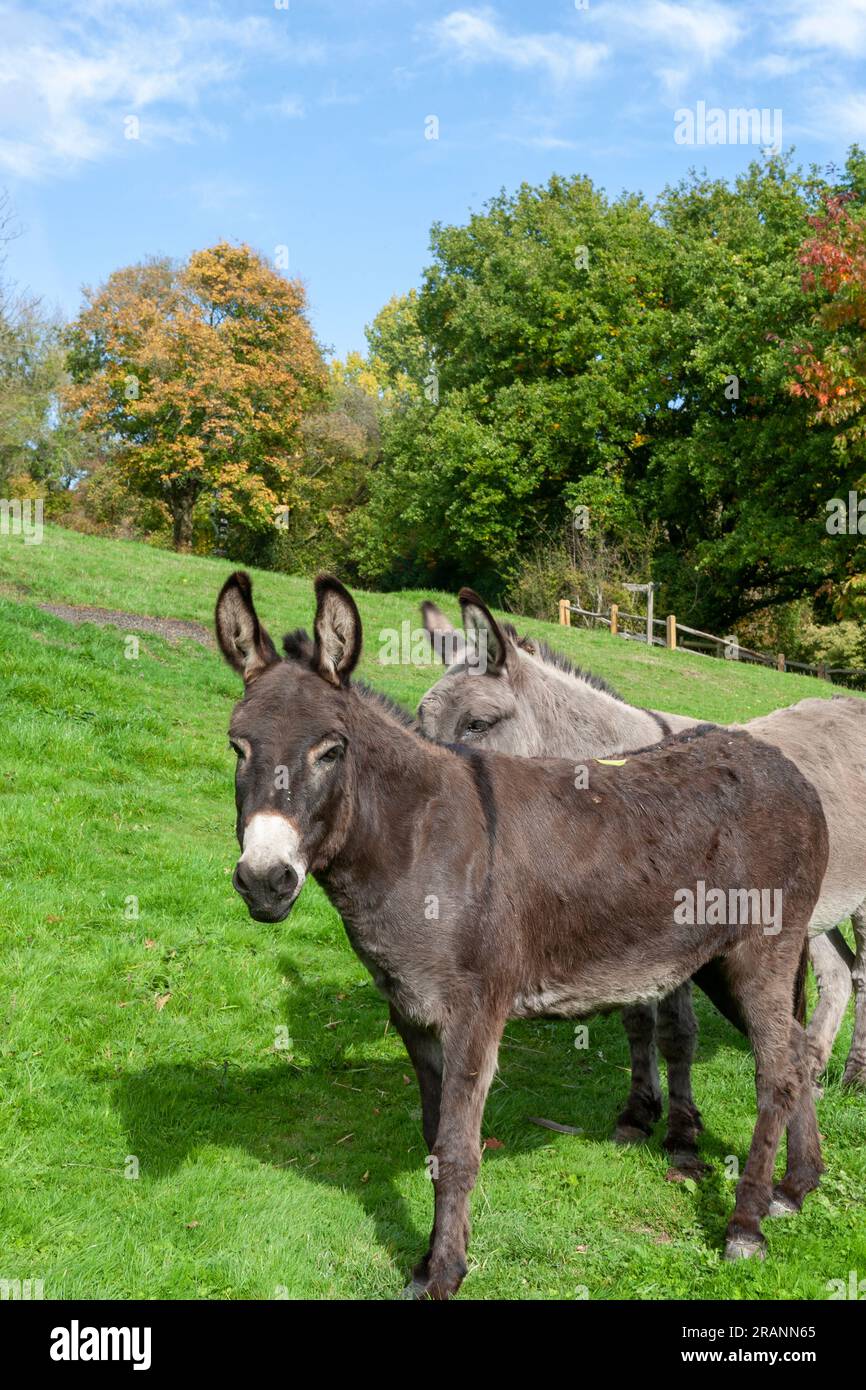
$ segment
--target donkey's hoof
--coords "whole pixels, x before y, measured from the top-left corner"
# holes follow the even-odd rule
[[[414,1278],[411,1282],[404,1287],[400,1296],[402,1300],[409,1301],[418,1301],[426,1298],[426,1281]]]
[[[777,1190],[771,1200],[768,1210],[769,1217],[783,1217],[798,1213],[799,1209],[795,1203],[789,1198]]]
[[[699,1158],[697,1154],[691,1151],[669,1152],[671,1166],[666,1174],[666,1181],[673,1182],[689,1180],[700,1181],[707,1177],[712,1171],[711,1166]]]
[[[726,1242],[724,1257],[726,1261],[732,1261],[756,1257],[763,1260],[766,1254],[766,1243],[762,1237],[740,1235],[734,1237],[730,1237]]]
[[[651,1136],[650,1132],[633,1125],[619,1123],[616,1127],[613,1137],[615,1143],[623,1145],[647,1143]]]
[[[414,1268],[411,1282],[403,1291],[403,1298],[415,1301],[446,1301],[457,1293],[467,1272],[466,1261],[456,1259],[436,1264],[428,1257]]]

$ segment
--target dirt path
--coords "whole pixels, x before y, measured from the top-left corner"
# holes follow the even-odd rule
[[[98,607],[43,603],[38,603],[39,608],[66,621],[77,624],[91,622],[100,625],[111,625],[124,629],[157,635],[173,643],[182,638],[190,639],[208,647],[215,646],[214,638],[202,624],[193,621],[154,617]]]

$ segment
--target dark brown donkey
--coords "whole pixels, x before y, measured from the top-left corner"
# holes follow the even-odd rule
[[[480,1123],[505,1023],[513,1017],[576,1017],[664,994],[711,962],[711,995],[746,1026],[756,1059],[757,1121],[727,1232],[728,1258],[764,1252],[760,1221],[770,1211],[795,1211],[820,1178],[821,1157],[802,1028],[792,1015],[807,964],[806,931],[827,863],[827,829],[816,792],[784,755],[741,732],[699,729],[614,766],[594,764],[586,788],[570,761],[528,759],[435,745],[415,733],[382,697],[349,681],[361,650],[361,622],[352,596],[333,578],[318,579],[314,641],[299,632],[286,640],[283,661],[255,615],[248,576],[235,573],[224,586],[216,606],[217,635],[225,657],[246,681],[246,693],[231,717],[230,739],[237,752],[237,835],[242,848],[233,881],[255,919],[278,922],[287,916],[308,873],[313,873],[342,917],[352,945],[386,998],[418,1075],[430,1171],[435,1179],[435,1220],[428,1252],[415,1271],[412,1291],[417,1297],[448,1298],[465,1275],[469,1197],[480,1163]],[[787,1124],[787,1171],[773,1194],[774,1157]],[[763,895],[774,903],[772,924],[755,909]]]

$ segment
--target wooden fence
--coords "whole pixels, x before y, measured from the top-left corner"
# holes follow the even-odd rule
[[[771,667],[783,672],[796,672],[859,689],[866,688],[866,668],[850,668],[832,667],[823,662],[811,664],[788,660],[783,652],[773,655],[753,651],[739,644],[735,636],[722,637],[679,623],[673,613],[659,620],[649,614],[639,615],[624,611],[616,604],[612,604],[607,614],[585,609],[566,598],[559,601],[560,625],[571,626],[573,613],[583,618],[588,627],[600,623],[608,627],[612,635],[672,649],[684,649],[713,656]],[[656,633],[656,628],[663,629],[663,635]]]

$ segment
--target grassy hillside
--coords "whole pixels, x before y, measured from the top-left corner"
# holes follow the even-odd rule
[[[0,597],[102,607],[201,622],[211,628],[216,592],[233,566],[223,561],[182,556],[132,543],[93,538],[47,526],[43,545],[29,545],[0,536]],[[824,681],[752,666],[725,663],[683,651],[647,650],[608,635],[526,619],[519,622],[520,630],[542,636],[581,663],[606,677],[629,701],[720,722],[747,719],[810,696],[829,697],[840,690]],[[398,628],[402,621],[419,622],[418,604],[431,596],[458,622],[460,610],[453,597],[426,590],[370,595],[355,591],[366,630],[362,674],[405,703],[415,704],[437,673],[435,668],[386,667],[377,663],[382,628]],[[254,569],[256,602],[274,636],[298,625],[312,625],[312,584],[307,580]]]
[[[125,633],[113,627],[75,626],[39,610],[38,602],[92,605],[209,623],[215,595],[230,566],[50,529],[39,547],[0,538],[0,668],[3,732],[0,777],[0,1106],[2,1278],[43,1279],[46,1297],[391,1297],[426,1244],[431,1205],[414,1079],[399,1040],[386,1029],[386,1011],[320,891],[311,881],[287,923],[255,924],[233,890],[233,761],[224,735],[238,683],[213,650],[145,635],[136,660],[126,659]],[[741,1040],[700,1000],[702,1035],[695,1081],[714,1174],[701,1186],[667,1183],[660,1142],[625,1151],[607,1141],[627,1088],[625,1036],[616,1017],[591,1023],[589,1051],[575,1051],[570,1024],[510,1024],[483,1129],[503,1146],[487,1151],[474,1201],[474,1232],[463,1298],[593,1298],[826,1297],[827,1280],[866,1270],[866,1099],[838,1088],[851,1023],[837,1046],[820,1115],[828,1174],[800,1218],[769,1226],[771,1256],[765,1264],[723,1265],[719,1252],[733,1193],[725,1156],[744,1158],[754,1116],[752,1061]],[[640,703],[719,720],[742,719],[832,688],[823,683],[678,653],[650,652],[606,636],[526,622]],[[413,705],[438,672],[376,664],[379,633],[416,617],[419,594],[358,595],[367,633],[364,675]],[[273,635],[311,620],[310,582],[264,573],[256,576],[257,602]],[[526,1123],[530,1113],[583,1127],[580,1137],[555,1135]]]

